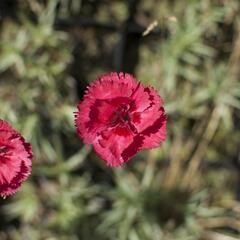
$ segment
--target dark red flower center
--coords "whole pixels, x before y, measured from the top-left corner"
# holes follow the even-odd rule
[[[4,145],[2,146],[0,146],[0,153],[1,155],[7,153],[8,152],[10,148],[8,146]]]
[[[128,122],[130,121],[130,119],[128,111],[128,107],[126,106],[120,106],[112,115],[110,118],[111,125],[114,126],[120,123],[124,125]]]
[[[10,147],[5,145],[0,145],[0,162],[2,162],[6,161],[6,156],[10,149]]]
[[[127,135],[131,133],[137,133],[137,131],[135,127],[132,122],[131,111],[131,105],[129,104],[122,104],[124,105],[120,105],[110,118],[110,125],[111,127],[115,127],[116,132],[120,134],[121,135]]]
[[[112,127],[113,127],[119,124],[124,125],[128,124],[130,121],[131,120],[129,114],[129,106],[125,105],[121,105],[121,106],[117,108],[115,112],[114,112],[110,118],[110,123]]]

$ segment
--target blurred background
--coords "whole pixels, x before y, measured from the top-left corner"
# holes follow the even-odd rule
[[[0,118],[10,122],[33,146],[34,153],[33,170],[30,179],[23,184],[21,190],[13,196],[0,200],[0,240],[111,240],[240,240],[240,64],[240,0],[59,0],[1,0],[0,5]],[[85,146],[77,136],[73,122],[77,103],[82,98],[86,86],[101,74],[109,71],[124,71],[132,73],[143,83],[153,85],[164,99],[168,120],[168,139],[157,149],[141,152],[122,168],[109,168],[96,155],[90,146]]]

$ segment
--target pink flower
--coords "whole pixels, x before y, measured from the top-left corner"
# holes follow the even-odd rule
[[[151,87],[146,87],[137,81],[129,74],[119,73],[112,73],[102,76],[91,84],[84,96],[84,100],[79,103],[77,112],[75,118],[75,122],[79,136],[83,139],[84,143],[93,145],[96,152],[109,166],[119,166],[126,162],[142,149],[155,148],[159,146],[161,142],[165,140],[166,136],[166,118],[162,100],[155,90]]]
[[[6,122],[0,119],[0,196],[4,197],[14,193],[20,189],[21,183],[27,179],[31,171],[32,157],[32,152],[31,145],[25,142],[24,138]]]

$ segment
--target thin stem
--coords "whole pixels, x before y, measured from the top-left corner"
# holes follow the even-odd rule
[[[191,188],[191,186],[195,183],[194,178],[194,176],[196,176],[198,169],[202,159],[203,158],[212,139],[218,127],[220,119],[220,115],[217,107],[216,106],[212,112],[211,116],[205,131],[200,143],[199,144],[191,159],[182,182],[183,187],[186,188]]]

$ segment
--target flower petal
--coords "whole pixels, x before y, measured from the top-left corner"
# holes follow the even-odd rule
[[[124,161],[125,162],[126,162],[135,155],[142,149],[144,138],[144,136],[140,135],[136,135],[133,139],[133,140],[129,146],[123,151],[121,155]]]
[[[157,147],[161,144],[160,143],[166,139],[166,123],[167,121],[165,113],[163,108],[160,108],[158,115],[158,117],[153,124],[144,129],[141,133],[142,136],[144,136],[144,141],[142,147],[142,149],[152,148]]]
[[[132,114],[135,115],[138,113],[138,114],[140,117],[141,118],[138,117],[137,121],[134,122],[135,126],[138,131],[138,132],[142,132],[147,126],[151,126],[157,119],[159,116],[159,107],[162,107],[162,100],[155,90],[153,88],[147,87],[144,90],[148,97],[148,101],[145,102],[149,104],[145,104],[144,106],[144,110],[143,108],[141,112],[135,112]]]
[[[122,74],[112,73],[108,75],[103,75],[98,79],[89,85],[88,89],[85,96],[88,96],[97,99],[106,99],[110,98],[111,99],[117,97],[129,97],[132,93],[135,88],[136,88],[137,84],[136,80],[130,76],[132,75],[127,74]]]
[[[96,138],[98,133],[105,129],[106,125],[106,123],[111,115],[114,111],[115,110],[114,106],[113,106],[106,101],[97,99],[95,100],[91,100],[87,98],[86,98],[81,102],[79,103],[78,108],[79,111],[76,114],[75,122],[78,132],[79,135],[83,138],[84,142],[88,144],[92,144]]]
[[[125,161],[121,155],[125,148],[132,142],[133,138],[134,137],[130,134],[119,135],[115,132],[112,130],[105,131],[105,132],[99,136],[98,141],[96,141],[93,145],[96,152],[109,166],[116,167],[122,165]]]

